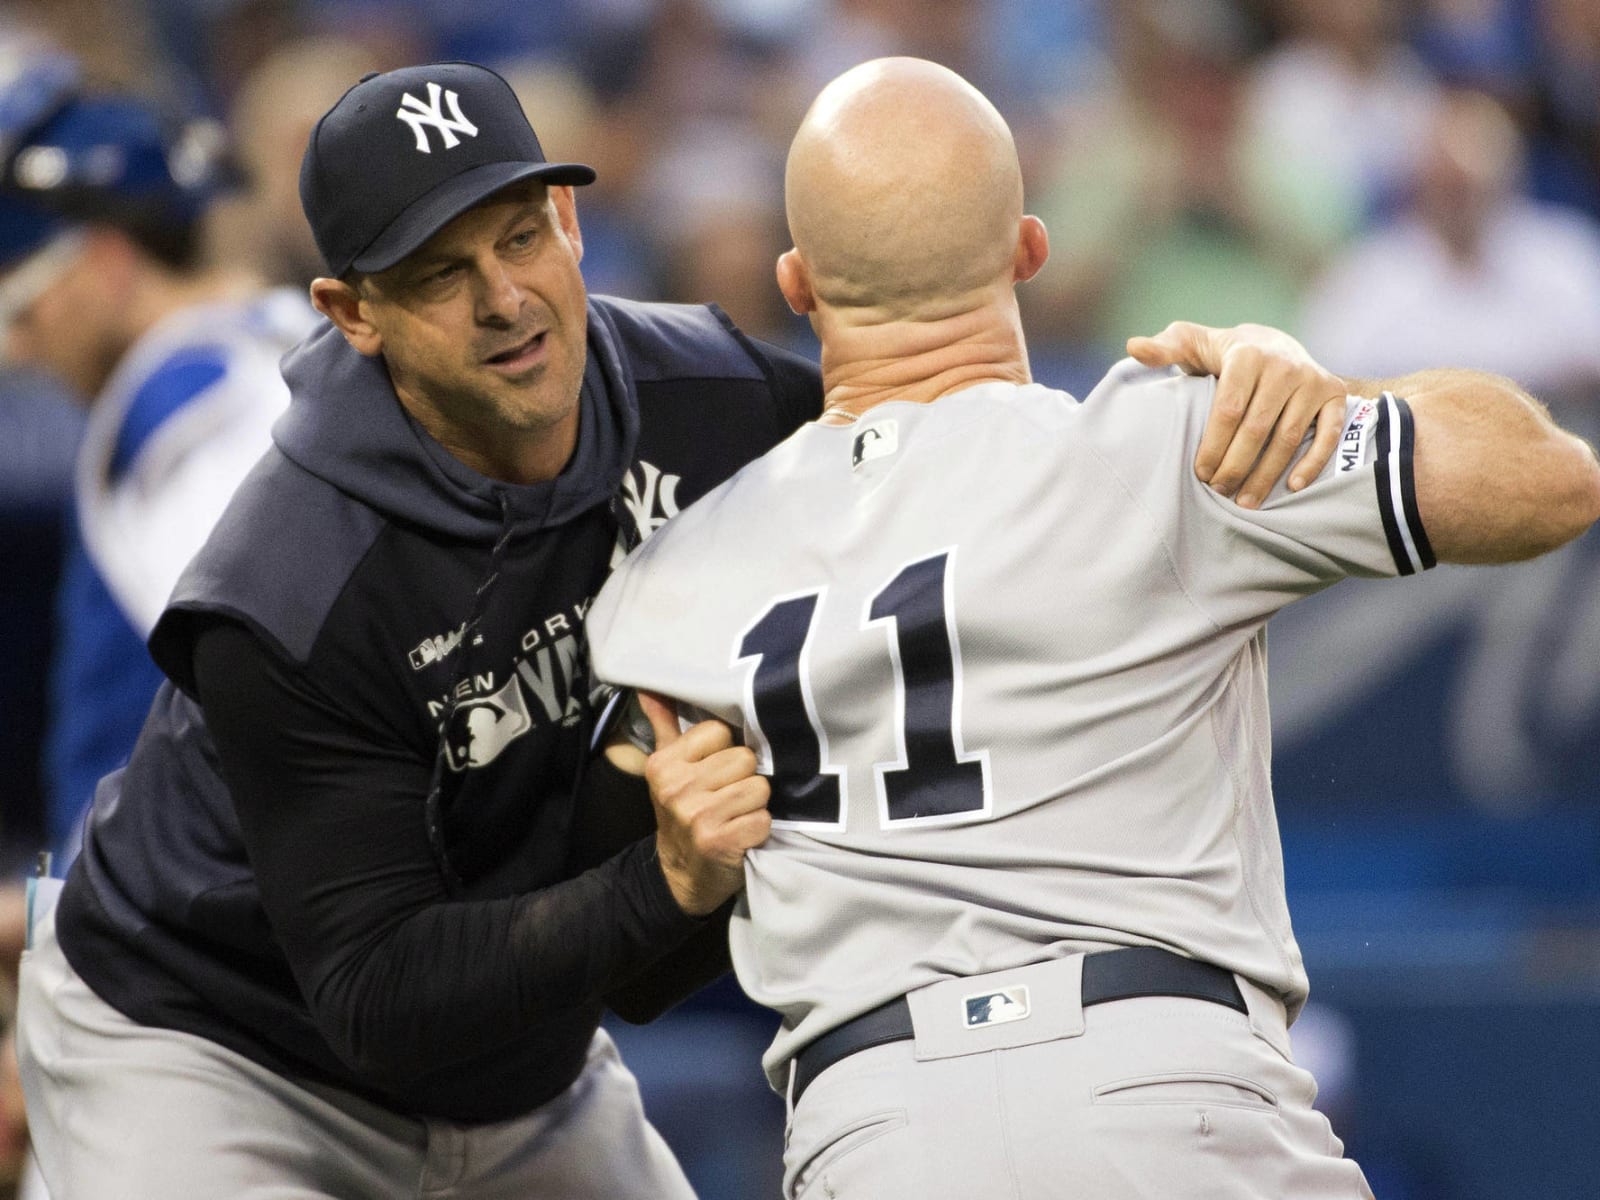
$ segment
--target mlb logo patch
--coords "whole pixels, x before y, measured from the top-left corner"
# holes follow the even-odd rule
[[[1031,1013],[1027,986],[1015,986],[997,991],[972,995],[963,998],[965,1028],[973,1029],[1026,1019]]]
[[[852,441],[852,468],[858,468],[866,462],[893,454],[898,450],[898,424],[896,420],[889,419],[866,426],[859,431]]]
[[[1369,450],[1380,413],[1381,401],[1363,400],[1349,416],[1338,445],[1337,456],[1337,472],[1344,473],[1363,467],[1369,461]]]

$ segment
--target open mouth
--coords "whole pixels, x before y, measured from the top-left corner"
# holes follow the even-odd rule
[[[484,360],[489,366],[512,370],[519,370],[535,364],[541,356],[547,333],[541,332],[512,347],[488,357]]]

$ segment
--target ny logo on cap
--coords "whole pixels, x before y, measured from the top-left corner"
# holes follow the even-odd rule
[[[432,153],[425,127],[432,126],[441,132],[443,148],[449,150],[460,144],[457,133],[477,137],[478,128],[462,114],[457,93],[453,90],[443,90],[437,83],[427,82],[429,100],[426,105],[409,93],[403,94],[401,107],[396,111],[396,116],[410,125],[416,137],[416,149],[423,153]],[[452,115],[446,117],[441,106],[441,94]]]

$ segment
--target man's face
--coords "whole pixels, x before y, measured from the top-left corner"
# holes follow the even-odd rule
[[[116,272],[102,270],[102,239],[73,233],[62,236],[5,274],[0,288],[15,289],[15,305],[3,329],[5,358],[9,361],[38,368],[57,376],[86,404],[94,400],[126,347],[118,339],[117,311],[121,304]]]
[[[529,182],[509,187],[457,218],[397,266],[367,278],[360,287],[362,313],[377,331],[395,389],[423,423],[472,450],[491,453],[503,439],[543,433],[575,418],[586,353],[586,294],[579,266],[582,249],[571,189]]]

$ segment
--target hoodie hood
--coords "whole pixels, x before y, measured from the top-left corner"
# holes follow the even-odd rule
[[[578,439],[572,458],[554,480],[521,486],[488,478],[460,462],[426,432],[399,402],[382,359],[359,354],[327,320],[283,359],[283,374],[291,393],[291,406],[272,431],[278,450],[302,468],[387,517],[454,539],[492,544],[511,525],[513,534],[559,526],[615,495],[632,460],[638,435],[638,405],[632,375],[624,366],[610,329],[589,303],[587,353],[581,393]]]

